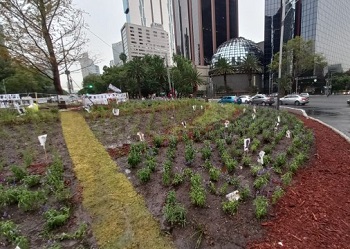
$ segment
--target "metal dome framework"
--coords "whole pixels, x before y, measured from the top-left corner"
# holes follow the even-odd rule
[[[261,49],[252,41],[241,37],[229,40],[225,42],[219,46],[217,52],[213,56],[211,62],[211,68],[214,69],[217,61],[221,58],[225,58],[229,64],[235,67],[239,67],[242,62],[244,61],[248,54],[253,54],[262,65],[263,61],[263,53]]]

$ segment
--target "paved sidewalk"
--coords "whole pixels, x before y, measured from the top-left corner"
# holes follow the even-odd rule
[[[83,189],[83,205],[92,218],[92,227],[94,235],[100,248],[111,248],[115,249],[120,248],[172,248],[171,241],[160,233],[159,225],[146,208],[143,198],[137,194],[132,185],[124,175],[118,171],[118,168],[100,143],[96,139],[82,116],[76,112],[61,112],[61,118],[62,128],[67,147],[74,166],[74,171]]]

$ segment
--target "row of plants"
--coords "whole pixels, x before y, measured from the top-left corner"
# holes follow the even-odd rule
[[[152,172],[162,171],[162,181],[165,187],[171,186],[175,188],[187,181],[190,183],[189,197],[193,205],[200,207],[206,207],[206,197],[208,193],[222,197],[222,211],[231,215],[235,214],[239,208],[240,203],[250,201],[255,208],[255,215],[259,220],[267,215],[270,204],[274,204],[283,196],[284,190],[291,182],[294,174],[306,161],[313,143],[313,135],[311,131],[305,129],[302,123],[296,117],[285,112],[277,112],[270,109],[257,109],[249,107],[240,107],[241,114],[235,118],[231,116],[228,120],[230,124],[225,126],[223,120],[210,123],[197,125],[195,121],[188,125],[188,129],[181,127],[174,129],[172,134],[155,136],[150,144],[144,142],[133,144],[128,157],[128,161],[131,167],[137,170],[137,176],[141,182],[146,183],[150,181]],[[173,209],[174,214],[168,215],[170,224],[185,224],[182,215],[186,213],[185,207],[176,201],[166,203],[165,213],[169,213]],[[239,190],[240,196],[239,200],[228,201],[224,196],[233,190]],[[183,167],[180,172],[176,172],[172,166],[175,157],[183,159]],[[242,185],[238,177],[247,171],[252,180],[249,185]],[[167,158],[164,162],[158,163],[156,157],[164,152]],[[211,158],[216,155],[220,158],[220,165],[213,165]],[[244,141],[248,137],[251,141],[248,150],[244,150]],[[263,163],[256,161],[261,151],[265,152]],[[183,146],[183,156],[175,154],[178,146]],[[204,180],[202,173],[204,167],[209,178]],[[286,138],[287,130],[292,134],[290,138]],[[273,189],[272,193],[265,189]],[[174,217],[182,217],[175,221]],[[205,120],[211,120],[206,115]],[[135,147],[141,148],[135,152]],[[163,144],[167,148],[160,148]],[[137,169],[140,164],[142,169]],[[210,105],[207,109],[213,108]]]
[[[48,110],[41,110],[37,112],[32,110],[28,109],[24,115],[19,115],[18,111],[14,109],[0,109],[0,125],[14,125],[31,123],[46,122],[55,122],[59,121],[58,109],[56,108],[52,108]]]
[[[46,248],[61,248],[59,241],[70,239],[78,240],[82,239],[85,235],[87,227],[85,223],[80,224],[76,231],[69,233],[58,232],[57,229],[65,225],[71,217],[73,205],[70,189],[66,186],[64,178],[64,168],[63,163],[59,156],[55,156],[52,162],[48,165],[44,174],[32,174],[28,172],[29,161],[24,166],[16,165],[9,166],[5,168],[2,164],[0,169],[0,173],[7,171],[6,176],[0,186],[0,210],[6,214],[9,210],[13,210],[15,206],[25,214],[41,213],[45,224],[42,230],[38,229],[37,234],[50,241]],[[13,246],[18,245],[21,249],[32,248],[30,244],[30,239],[21,234],[21,224],[16,224],[11,218],[11,214],[4,216],[2,221],[0,221],[0,238],[5,240]]]

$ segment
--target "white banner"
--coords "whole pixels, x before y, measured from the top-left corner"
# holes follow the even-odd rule
[[[117,93],[121,93],[122,91],[118,88],[111,84],[109,84],[108,88],[113,91]]]

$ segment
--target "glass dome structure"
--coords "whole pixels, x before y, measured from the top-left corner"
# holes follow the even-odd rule
[[[221,58],[225,58],[229,64],[233,66],[237,66],[242,63],[248,54],[253,54],[258,60],[262,65],[263,59],[263,53],[261,49],[257,45],[257,44],[250,40],[248,40],[242,37],[238,37],[240,38],[235,38],[227,41],[222,44],[218,47],[217,52],[213,56],[211,62],[211,68],[215,68],[215,63]]]

